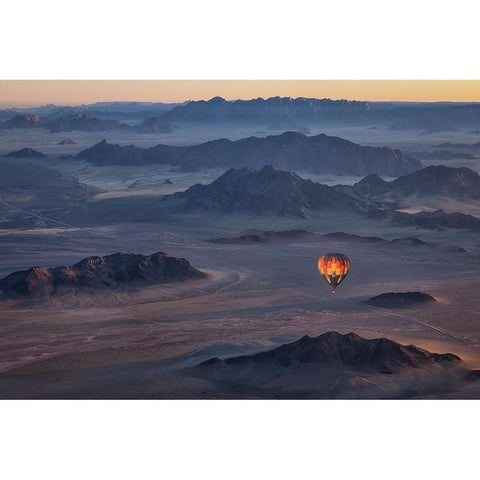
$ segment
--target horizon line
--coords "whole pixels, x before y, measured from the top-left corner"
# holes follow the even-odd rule
[[[216,96],[194,100],[190,99],[178,101],[146,100],[99,100],[88,102],[72,101],[74,102],[49,102],[45,103],[41,101],[38,102],[25,100],[21,101],[0,101],[0,108],[5,109],[16,109],[38,108],[51,106],[54,107],[87,107],[99,104],[158,104],[179,106],[193,102],[209,102],[217,98],[229,103],[240,101],[247,101],[261,100],[265,101],[276,98],[296,100],[300,99],[313,100],[329,100],[335,102],[345,101],[350,102],[373,103],[407,103],[416,104],[420,103],[431,104],[443,103],[462,104],[480,104],[480,100],[413,100],[393,99],[381,100],[338,98],[327,97],[287,96],[274,95],[272,96],[263,96],[244,98],[227,98],[220,96]]]
[[[0,105],[7,107],[25,106],[32,107],[54,104],[60,106],[88,105],[99,102],[183,103],[187,101],[206,101],[217,96],[229,101],[263,99],[275,97],[306,98],[340,100],[364,102],[406,102],[429,103],[435,102],[472,103],[480,102],[480,80],[0,80]]]

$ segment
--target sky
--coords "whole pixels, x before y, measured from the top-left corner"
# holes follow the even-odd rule
[[[0,80],[0,107],[24,106],[35,106],[53,103],[59,105],[74,105],[107,101],[182,102],[188,100],[207,100],[215,96],[221,96],[228,100],[278,96],[325,98],[372,101],[473,101],[480,102],[480,80]]]

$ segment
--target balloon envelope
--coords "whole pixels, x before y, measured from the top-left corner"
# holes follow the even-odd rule
[[[351,266],[350,261],[346,255],[339,253],[330,253],[322,256],[318,261],[318,269],[320,273],[331,286],[332,288],[332,293],[334,293],[336,288],[344,279],[350,270]]]

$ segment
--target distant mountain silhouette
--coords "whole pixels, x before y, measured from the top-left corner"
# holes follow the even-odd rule
[[[472,160],[476,158],[472,153],[464,152],[453,152],[450,150],[444,149],[434,151],[421,151],[419,152],[409,151],[408,154],[413,157],[423,160],[440,160],[444,161],[446,160],[459,159],[457,158]]]
[[[183,209],[187,211],[205,210],[231,212],[247,212],[259,215],[292,215],[304,218],[314,211],[345,211],[356,212],[360,210],[360,205],[347,195],[336,192],[333,188],[306,180],[293,173],[280,170],[272,166],[266,166],[258,171],[245,167],[241,169],[230,169],[209,185],[196,184],[185,191],[174,194],[170,198],[184,200]]]
[[[411,247],[422,247],[449,251],[459,253],[466,253],[465,249],[461,247],[437,242],[426,242],[419,239],[418,238],[408,237],[399,238],[391,240],[386,240],[379,237],[369,237],[350,234],[342,232],[334,232],[327,234],[321,235],[322,239],[333,241],[337,241],[351,243],[360,243],[400,245]]]
[[[281,370],[296,365],[341,365],[360,371],[374,371],[387,374],[395,373],[403,369],[415,369],[436,364],[454,364],[460,362],[460,358],[453,354],[443,354],[431,353],[412,345],[405,346],[386,338],[368,339],[363,338],[353,333],[343,335],[336,332],[328,332],[317,337],[304,336],[298,341],[284,345],[269,351],[259,353],[255,355],[234,357],[225,359],[213,358],[199,365],[204,368],[214,368],[223,365],[229,367],[233,371],[248,366],[255,366],[258,370],[267,367],[277,367]]]
[[[77,143],[70,138],[66,138],[58,143],[60,145],[72,145]]]
[[[105,139],[94,146],[81,151],[76,157],[98,165],[113,164],[133,165],[146,163],[143,157],[145,149],[133,145],[123,146],[115,144],[111,144]]]
[[[463,143],[454,143],[446,142],[441,144],[433,145],[434,147],[446,149],[450,148],[457,149],[474,149],[472,150],[480,149],[480,142],[475,143],[471,144]]]
[[[243,235],[232,237],[226,237],[207,239],[206,241],[211,243],[228,244],[260,244],[293,243],[334,242],[389,245],[402,245],[410,247],[422,247],[449,251],[459,253],[465,253],[466,250],[458,246],[435,242],[426,242],[419,239],[410,237],[388,240],[378,237],[370,237],[351,234],[343,232],[334,232],[326,234],[315,234],[311,232],[303,230],[294,229],[285,231],[272,231],[250,230]]]
[[[0,280],[0,290],[4,298],[19,297],[36,297],[53,296],[58,294],[79,292],[86,288],[95,291],[106,289],[113,289],[128,286],[142,286],[204,278],[205,274],[192,267],[187,260],[171,257],[163,252],[159,252],[148,256],[121,253],[100,257],[88,257],[71,266],[65,266],[48,269],[40,267],[34,267],[24,271],[17,271]]]
[[[0,122],[0,128],[4,129],[23,128],[34,128],[43,127],[44,125],[41,119],[37,115],[31,114],[20,114],[6,121]]]
[[[96,117],[83,114],[75,114],[77,115],[72,115],[60,117],[45,123],[45,126],[52,131],[61,132],[69,132],[74,130],[91,132],[109,130],[127,130],[131,128],[128,125],[119,123],[115,120],[103,120]]]
[[[251,137],[235,141],[220,139],[192,146],[177,146],[159,145],[146,149],[135,147],[137,154],[132,163],[162,163],[178,166],[183,170],[196,170],[204,168],[236,168],[245,166],[259,168],[272,163],[285,170],[346,175],[365,175],[371,173],[389,176],[398,176],[413,172],[422,168],[421,161],[409,157],[401,151],[385,147],[375,147],[361,146],[341,138],[328,136],[323,134],[309,137],[299,133],[287,132],[280,135],[263,138]],[[103,142],[78,153],[78,157],[96,164],[129,164],[133,161],[130,153],[131,147],[120,147],[114,144],[107,147]]]
[[[207,101],[191,101],[180,104],[169,104],[142,102],[100,102],[88,105],[69,106],[46,105],[27,109],[16,108],[6,112],[3,118],[11,118],[17,111],[35,114],[48,121],[60,116],[87,115],[108,120],[143,120],[156,116],[162,121],[181,125],[191,123],[256,125],[262,128],[272,129],[293,130],[307,134],[311,125],[363,125],[377,128],[381,125],[397,130],[418,130],[425,133],[463,129],[477,129],[480,122],[480,105],[474,103],[436,102],[374,102],[305,98],[275,97],[228,101],[220,97],[215,97]]]
[[[383,116],[385,120],[394,120],[390,127],[395,130],[422,130],[428,133],[432,132],[451,131],[458,131],[460,127],[478,126],[480,122],[480,105],[476,103],[463,104],[454,102],[448,103],[423,103],[406,103],[402,105],[386,104],[383,110]]]
[[[5,157],[20,158],[46,158],[46,155],[38,151],[28,147],[26,147],[16,151],[12,151],[8,153]]]
[[[480,105],[474,103],[466,104],[462,103],[382,102],[371,102],[307,98],[273,97],[265,99],[240,100],[228,101],[220,97],[215,97],[207,101],[192,101],[166,112],[162,118],[179,123],[186,122],[232,123],[237,122],[256,124],[269,127],[277,125],[295,128],[302,125],[317,124],[343,124],[352,125],[378,123],[389,125],[391,129],[402,130],[414,129],[426,132],[456,130],[461,127],[477,127],[480,123]]]
[[[282,231],[266,231],[252,230],[242,235],[235,237],[227,237],[208,239],[207,241],[211,243],[228,244],[244,244],[267,243],[279,243],[302,242],[308,242],[315,241],[319,236],[308,231],[297,229],[292,230]]]
[[[171,133],[172,129],[169,123],[162,119],[158,117],[152,117],[145,120],[139,125],[132,128],[139,133]]]
[[[380,203],[389,202],[396,202],[411,196],[443,198],[461,201],[474,200],[480,200],[480,174],[466,167],[429,166],[422,169],[389,182],[385,181],[376,174],[369,175],[351,187],[342,185],[335,188],[359,198]]]
[[[179,105],[179,103],[168,104],[164,103],[140,102],[98,102],[91,104],[85,104],[74,106],[66,106],[51,104],[45,105],[38,107],[28,107],[28,113],[33,113],[39,115],[42,119],[49,120],[55,119],[59,117],[78,115],[85,115],[92,116],[103,119],[128,120],[143,120],[150,117],[161,114]],[[26,110],[21,108],[15,108],[14,114],[18,112]],[[14,117],[11,114],[9,118]]]
[[[480,230],[480,219],[473,216],[456,212],[448,213],[441,209],[433,211],[422,211],[414,214],[388,209],[380,209],[371,209],[368,214],[369,218],[389,221],[398,225],[409,225],[429,229],[441,229],[448,228],[469,229]]]
[[[11,119],[19,113],[16,110],[12,109],[1,109],[0,112],[0,120],[9,120]]]
[[[177,107],[164,114],[163,118],[177,122],[244,122],[257,123],[265,125],[274,125],[278,123],[290,125],[300,122],[338,121],[347,119],[351,121],[365,120],[372,107],[369,102],[309,98],[271,97],[267,99],[260,98],[249,100],[242,100],[228,101],[218,96],[206,101],[192,101]]]

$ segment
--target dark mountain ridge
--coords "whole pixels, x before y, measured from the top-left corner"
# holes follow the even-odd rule
[[[419,129],[429,131],[450,131],[463,127],[477,127],[480,123],[480,103],[430,102],[376,102],[337,100],[299,97],[275,97],[228,101],[221,97],[215,97],[207,101],[192,101],[177,107],[163,114],[163,118],[177,122],[208,122],[212,123],[225,122],[236,122],[249,123],[276,128],[280,125],[284,128],[295,128],[313,123],[322,124],[345,124],[356,125],[376,122],[386,124],[397,130]]]
[[[347,119],[351,121],[365,120],[372,107],[369,102],[309,98],[271,97],[266,99],[260,98],[248,100],[238,100],[228,101],[218,96],[206,101],[191,101],[184,105],[178,106],[163,115],[163,118],[171,121],[186,122],[200,121],[205,122],[243,122],[260,123],[266,125],[274,124],[279,122],[289,124],[301,122],[313,122],[339,120]]]
[[[223,168],[248,166],[254,168],[259,168],[272,163],[283,169],[293,171],[309,171],[315,173],[325,173],[341,175],[362,175],[372,173],[388,176],[398,176],[413,172],[422,168],[421,161],[408,157],[404,152],[386,147],[374,147],[362,146],[343,139],[322,134],[310,137],[294,132],[287,132],[280,135],[263,138],[251,137],[235,141],[219,139],[192,146],[179,146],[159,145],[145,149],[132,146],[123,147],[109,144],[106,140],[80,152],[77,157],[96,164],[162,163],[178,166],[183,170],[193,171],[203,168]],[[130,153],[134,148],[136,153],[134,161]]]
[[[306,180],[293,173],[280,170],[272,166],[266,166],[258,171],[245,167],[241,169],[230,169],[213,182],[207,185],[196,184],[184,192],[177,193],[167,198],[183,200],[183,210],[188,211],[202,210],[232,212],[248,212],[258,215],[292,215],[304,218],[314,211],[325,210],[356,212],[360,211],[360,204],[348,196],[337,192],[333,188]]]

